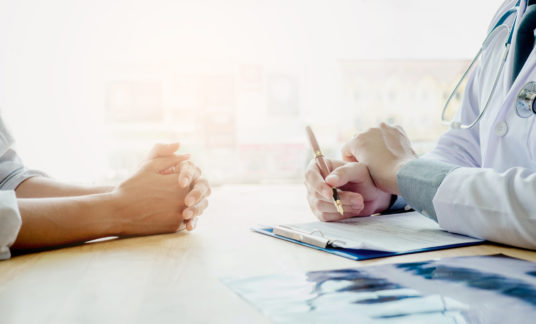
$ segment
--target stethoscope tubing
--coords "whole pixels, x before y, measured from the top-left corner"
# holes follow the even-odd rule
[[[490,94],[486,100],[484,107],[480,112],[477,118],[469,124],[464,124],[459,121],[450,121],[446,120],[445,115],[447,109],[452,99],[455,95],[463,82],[465,80],[475,64],[481,56],[484,48],[488,46],[490,41],[494,38],[497,33],[503,29],[510,30],[506,25],[499,25],[487,36],[478,52],[462,76],[449,96],[443,107],[441,114],[441,122],[444,124],[449,126],[454,129],[469,129],[474,127],[481,119],[487,110],[488,108],[498,83],[499,78],[503,71],[504,67],[509,51],[511,43],[510,44],[511,35],[508,39],[505,44],[500,66],[496,73]]]
[[[479,50],[447,99],[441,111],[441,122],[453,129],[469,129],[474,127],[481,119],[487,110],[494,94],[500,77],[503,71],[510,48],[513,35],[513,32],[516,20],[515,19],[511,27],[509,27],[504,23],[511,14],[517,14],[519,9],[519,0],[515,7],[507,11],[497,22],[492,31],[488,34]],[[472,122],[468,124],[464,124],[460,121],[450,120],[452,121],[447,120],[445,116],[446,111],[452,100],[458,91],[462,83],[466,79],[476,63],[480,58],[485,48],[489,46],[490,42],[495,38],[497,34],[505,29],[509,33],[504,45],[504,49],[499,69],[497,70],[491,91],[484,105],[476,119]]]

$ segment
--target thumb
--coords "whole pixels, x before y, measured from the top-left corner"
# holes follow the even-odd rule
[[[180,143],[176,142],[177,143],[163,144],[161,143],[154,145],[147,157],[147,160],[150,160],[161,157],[169,156],[176,152],[179,148],[180,147]]]
[[[371,176],[368,175],[368,168],[363,164],[356,162],[352,162],[344,165],[332,171],[325,180],[327,184],[333,187],[340,187],[345,185],[350,182],[356,183],[360,183]]]
[[[342,159],[347,162],[358,162],[357,158],[355,156],[352,151],[351,146],[352,141],[351,141],[349,142],[348,142],[342,147],[341,151],[342,155]]]

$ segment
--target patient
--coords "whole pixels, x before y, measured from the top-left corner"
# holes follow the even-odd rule
[[[116,187],[88,187],[73,185],[56,181],[47,177],[43,173],[25,168],[15,151],[11,147],[14,142],[0,118],[0,259],[7,259],[11,256],[9,248],[20,249],[28,249],[49,247],[117,235],[121,236],[169,233],[185,228],[193,231],[198,217],[208,205],[207,198],[211,191],[207,181],[200,177],[201,170],[189,160],[189,155],[176,154],[180,144],[156,144],[135,173]]]

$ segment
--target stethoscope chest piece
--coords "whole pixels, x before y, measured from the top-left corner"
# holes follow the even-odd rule
[[[522,89],[518,92],[516,103],[516,111],[519,117],[523,118],[527,118],[535,114],[536,114],[536,107],[535,103],[536,99],[536,82],[532,81],[524,85]]]

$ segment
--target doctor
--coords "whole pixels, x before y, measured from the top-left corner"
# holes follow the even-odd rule
[[[311,162],[306,173],[309,203],[313,211],[320,219],[328,221],[397,209],[403,205],[401,198],[422,214],[436,220],[444,230],[529,249],[536,249],[536,116],[536,82],[536,55],[533,50],[536,25],[536,0],[507,0],[499,9],[491,23],[488,36],[474,62],[476,66],[469,74],[462,104],[449,131],[442,135],[433,151],[421,157],[416,156],[402,128],[383,124],[356,136],[343,146],[343,161],[331,161],[334,170],[324,181],[320,176],[315,164]],[[340,188],[345,211],[344,216],[338,216],[330,200],[329,190],[331,186]]]

